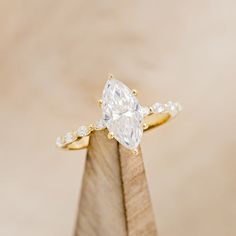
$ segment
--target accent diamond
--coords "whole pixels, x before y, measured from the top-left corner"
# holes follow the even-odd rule
[[[103,93],[103,103],[102,107],[103,111],[103,117],[105,124],[109,131],[114,134],[114,138],[127,148],[131,149],[135,149],[140,144],[141,138],[143,133],[142,124],[143,115],[142,108],[138,102],[137,98],[133,95],[131,90],[126,86],[118,80],[113,79],[107,81]]]
[[[103,120],[104,119],[101,119],[97,121],[94,125],[95,130],[101,130],[106,128],[106,126]]]
[[[156,103],[151,107],[153,107],[153,111],[156,113],[161,113],[165,111],[165,106],[163,104],[156,102],[158,103]]]
[[[89,135],[91,131],[90,130],[87,126],[81,126],[77,129],[76,133],[78,136],[79,137],[83,137]]]
[[[69,132],[65,135],[64,139],[66,144],[68,144],[74,141],[76,138],[72,132]]]
[[[173,116],[176,116],[179,110],[178,111],[178,107],[177,104],[171,101],[170,101],[166,104],[166,108],[169,113]]]
[[[56,141],[56,145],[59,147],[64,147],[65,143],[64,140],[65,139],[61,137],[57,137]]]

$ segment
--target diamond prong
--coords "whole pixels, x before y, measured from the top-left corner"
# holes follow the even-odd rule
[[[110,140],[114,138],[114,133],[110,132],[109,132],[107,136],[109,138],[107,139],[111,139]]]
[[[108,74],[108,78],[111,79],[114,77],[113,74],[109,73]]]
[[[138,149],[136,148],[132,150],[132,154],[135,156],[137,156],[139,153]]]
[[[132,89],[132,93],[135,97],[136,96],[138,95],[138,91],[136,89]]]
[[[99,107],[102,107],[103,100],[101,99],[99,99],[98,102]]]
[[[90,131],[92,132],[94,130],[94,126],[95,125],[91,124],[88,126]]]
[[[149,108],[150,113],[153,113],[154,112],[154,108],[152,107]]]
[[[147,130],[148,128],[148,124],[147,123],[143,123],[143,130]]]

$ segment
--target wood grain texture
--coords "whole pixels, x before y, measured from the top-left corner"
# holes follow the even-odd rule
[[[145,171],[140,146],[139,149],[139,156],[135,157],[130,157],[130,151],[121,145],[119,145],[119,149],[121,165],[122,178],[123,182],[124,196],[128,229],[128,235],[131,236],[143,235],[148,236],[152,236],[157,235],[157,232],[155,224],[155,220],[154,216],[148,188],[147,180],[145,175]]]
[[[91,137],[87,155],[83,180],[77,220],[75,230],[75,236],[111,236],[144,236],[156,236],[157,232],[146,180],[141,151],[139,148],[139,155],[135,156],[129,151],[117,143],[117,141],[107,139],[107,131],[94,132]]]

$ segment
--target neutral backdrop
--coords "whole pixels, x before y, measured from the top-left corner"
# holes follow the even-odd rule
[[[232,0],[176,0],[125,1],[39,0],[0,0],[0,130],[1,134],[0,155],[0,235],[9,236],[72,236],[79,196],[86,151],[76,152],[66,152],[55,148],[55,137],[80,125],[89,123],[97,119],[102,115],[96,103],[101,93],[109,71],[130,87],[139,90],[139,99],[144,104],[150,105],[155,101],[175,100],[183,103],[184,111],[177,119],[144,136],[142,142],[143,153],[158,229],[161,236],[236,236],[236,120],[235,97],[236,79],[236,2]]]

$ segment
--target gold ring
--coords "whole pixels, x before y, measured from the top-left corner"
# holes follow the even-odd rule
[[[109,78],[104,87],[102,99],[98,100],[98,103],[102,110],[103,115],[101,119],[93,124],[82,126],[75,130],[57,138],[56,142],[56,146],[70,150],[78,150],[87,148],[89,141],[90,134],[95,131],[99,130],[108,129],[108,138],[111,139],[115,138],[119,143],[123,145],[134,153],[137,153],[137,148],[140,143],[143,132],[163,124],[178,114],[183,109],[179,103],[169,101],[166,103],[157,102],[150,107],[142,106],[139,103],[137,97],[137,91],[129,89],[128,87],[121,82],[115,79],[110,74]]]

